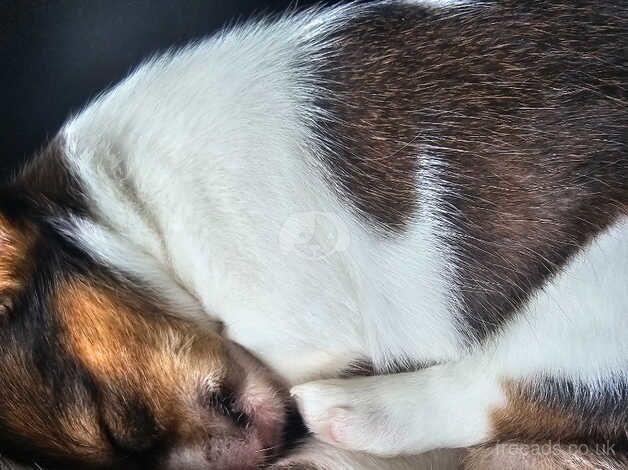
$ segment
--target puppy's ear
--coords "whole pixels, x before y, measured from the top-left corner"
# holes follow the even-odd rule
[[[0,213],[0,316],[11,310],[15,296],[24,286],[26,278],[33,268],[34,262],[32,255],[32,249],[35,243],[36,236],[34,228],[27,224],[11,222],[8,218],[4,217]]]
[[[1,297],[0,298],[0,317],[2,317],[6,315],[12,310],[13,306],[13,297],[11,296],[3,296]]]

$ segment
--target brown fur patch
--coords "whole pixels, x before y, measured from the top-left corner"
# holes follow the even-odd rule
[[[211,365],[218,378],[226,373],[219,359],[223,352],[219,341],[209,341],[192,325],[178,319],[165,315],[161,309],[146,299],[119,286],[98,285],[79,278],[65,283],[56,293],[58,310],[65,324],[72,349],[97,376],[106,377],[125,376],[127,363],[142,363],[158,369],[169,378],[169,368],[186,367],[185,376],[192,377],[198,373],[195,361],[200,360],[207,366],[207,361],[216,361]],[[172,357],[162,357],[163,349],[174,352]],[[193,355],[181,363],[183,353]],[[207,372],[204,368],[201,377]]]
[[[550,441],[557,443],[614,443],[618,446],[625,446],[628,442],[628,388],[624,382],[613,383],[608,389],[599,388],[593,391],[584,385],[577,385],[564,381],[541,379],[535,383],[507,382],[503,385],[506,397],[506,406],[493,412],[491,417],[494,425],[494,441],[512,440],[531,441],[537,442]]]
[[[77,215],[85,215],[89,212],[88,207],[81,184],[78,179],[72,172],[66,157],[66,148],[65,141],[61,136],[57,136],[23,168],[15,182],[12,190],[28,196],[38,210],[57,212],[61,215],[71,212]]]
[[[507,1],[434,10],[393,2],[373,8],[337,30],[320,78],[330,93],[319,98],[318,106],[334,116],[316,123],[319,139],[326,143],[323,157],[333,189],[338,188],[342,199],[373,226],[381,226],[389,231],[402,231],[415,216],[420,221],[422,208],[417,183],[442,188],[442,198],[424,209],[437,214],[444,229],[443,243],[449,246],[459,271],[455,286],[461,304],[461,331],[467,332],[470,345],[482,340],[509,319],[536,289],[592,237],[628,211],[628,113],[627,109],[628,69],[625,35],[628,25],[628,10],[624,1],[529,2]]]
[[[49,456],[62,456],[71,455],[75,458],[93,464],[102,462],[105,456],[110,450],[107,440],[94,417],[94,409],[89,396],[78,388],[69,387],[64,392],[68,400],[63,404],[54,393],[54,387],[39,373],[28,352],[17,351],[6,354],[2,361],[3,373],[2,384],[4,388],[2,400],[3,409],[0,413],[4,428],[17,435],[30,445],[35,442],[40,451],[45,449]]]

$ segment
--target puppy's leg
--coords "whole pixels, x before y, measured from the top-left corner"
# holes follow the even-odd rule
[[[321,439],[339,447],[385,456],[420,453],[434,448],[465,447],[488,442],[511,440],[580,443],[594,442],[610,446],[628,442],[628,375],[621,371],[584,380],[540,373],[522,378],[498,374],[485,361],[459,363],[433,367],[422,371],[395,375],[312,382],[293,388],[306,423]]]
[[[392,458],[388,459],[366,454],[343,450],[312,438],[309,442],[297,449],[293,454],[270,466],[268,470],[428,470],[432,469],[445,470],[456,470],[460,468],[464,456],[462,451],[452,449],[435,451],[423,455]]]
[[[321,439],[339,447],[381,455],[414,454],[437,448],[463,447],[487,441],[491,436],[491,411],[505,406],[505,396],[496,376],[489,373],[478,363],[475,367],[461,363],[436,366],[416,372],[379,376],[310,382],[292,389],[308,427]]]

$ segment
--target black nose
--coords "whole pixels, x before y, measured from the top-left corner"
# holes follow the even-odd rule
[[[283,451],[286,452],[298,446],[310,433],[305,424],[302,417],[298,411],[296,404],[292,402],[289,405],[286,422],[283,433],[284,437],[283,442]]]

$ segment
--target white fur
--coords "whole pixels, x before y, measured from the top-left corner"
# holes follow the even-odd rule
[[[454,316],[455,303],[450,286],[456,272],[449,254],[437,243],[438,232],[448,230],[441,220],[438,148],[431,149],[419,174],[421,206],[427,210],[401,235],[385,239],[359,221],[327,185],[316,153],[323,151],[308,127],[325,111],[311,107],[310,97],[322,92],[312,80],[312,71],[324,61],[323,49],[328,33],[352,15],[360,14],[360,6],[350,6],[289,16],[278,21],[249,24],[199,44],[151,60],[69,122],[63,130],[70,164],[85,186],[100,224],[80,220],[64,221],[64,229],[97,257],[126,273],[144,280],[187,315],[198,317],[200,311],[226,322],[228,335],[257,354],[292,383],[334,376],[352,360],[367,355],[381,367],[398,358],[446,363],[424,371],[390,377],[314,383],[297,388],[307,419],[325,438],[341,445],[386,454],[479,443],[490,435],[488,411],[504,402],[498,379],[526,377],[545,371],[594,382],[602,372],[626,369],[626,263],[628,248],[626,224],[602,236],[560,274],[487,349],[467,358]],[[347,468],[412,468],[401,461],[389,467],[380,460],[334,451],[348,460]]]
[[[317,93],[306,68],[290,68],[290,64],[310,54],[309,66],[318,59],[321,38],[347,15],[360,13],[352,7],[340,7],[319,15],[297,15],[269,25],[250,25],[185,50],[150,61],[110,92],[100,97],[63,129],[71,155],[71,163],[93,197],[92,202],[108,229],[77,221],[71,231],[99,257],[120,268],[163,284],[163,289],[175,293],[176,289],[162,280],[169,278],[196,297],[205,311],[225,321],[231,337],[253,350],[293,383],[324,375],[334,375],[351,360],[366,355],[384,367],[391,358],[447,360],[460,356],[461,348],[455,326],[448,318],[447,267],[434,239],[432,218],[423,218],[397,239],[385,239],[362,225],[326,186],[315,153],[320,151],[305,124],[318,112],[307,106],[305,94]],[[322,257],[298,256],[283,239],[287,226],[312,213],[329,214],[310,229],[311,242],[328,239],[324,232],[344,233],[347,245]],[[158,262],[165,276],[134,262],[133,250]],[[333,325],[336,335],[312,335]]]
[[[422,371],[389,376],[313,382],[293,388],[306,420],[322,439],[342,447],[383,455],[410,454],[441,447],[460,447],[483,443],[492,436],[490,413],[506,404],[501,382],[505,380],[529,380],[546,375],[568,379],[596,390],[601,383],[612,385],[609,377],[619,373],[625,377],[628,364],[628,290],[625,285],[628,274],[628,220],[624,220],[600,236],[570,263],[567,268],[539,292],[513,323],[486,348],[460,361],[432,367]]]

